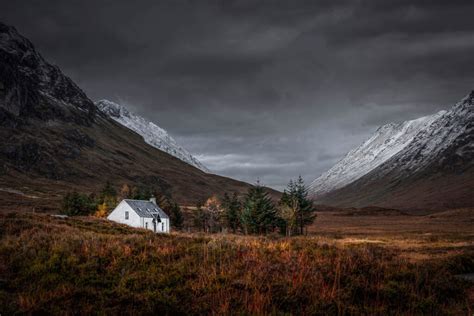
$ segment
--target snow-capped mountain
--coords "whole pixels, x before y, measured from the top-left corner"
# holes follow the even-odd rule
[[[421,131],[429,126],[436,120],[446,112],[442,111],[436,114],[400,123],[391,123],[379,127],[372,136],[358,147],[350,151],[346,156],[330,169],[311,183],[310,188],[313,194],[318,195],[340,188],[360,178],[372,170],[376,168],[391,158],[402,150],[413,141],[416,135]]]
[[[388,196],[393,194],[395,188],[400,199],[407,194],[401,192],[403,186],[408,187],[407,179],[416,179],[420,183],[421,179],[432,178],[430,184],[434,186],[436,176],[439,181],[436,191],[447,184],[450,175],[467,177],[467,181],[461,189],[468,188],[469,177],[465,176],[471,173],[474,164],[474,91],[467,96],[447,111],[442,111],[432,115],[400,123],[393,123],[382,126],[366,141],[350,152],[333,167],[311,183],[310,188],[311,193],[315,199],[328,203],[349,203],[356,200],[358,204],[371,203],[387,204]]]
[[[119,123],[132,130],[142,136],[146,143],[175,157],[205,172],[210,172],[204,165],[185,149],[177,144],[177,143],[164,129],[142,117],[130,112],[123,106],[108,100],[100,100],[95,103],[98,108],[105,114]]]

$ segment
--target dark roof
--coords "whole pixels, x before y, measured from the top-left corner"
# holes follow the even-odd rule
[[[124,200],[140,217],[153,218],[153,215],[158,215],[159,217],[160,218],[169,219],[168,215],[159,207],[157,205],[150,201],[142,200],[136,200],[126,199]]]

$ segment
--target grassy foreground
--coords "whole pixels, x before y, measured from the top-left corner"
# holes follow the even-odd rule
[[[38,214],[10,213],[0,215],[0,315],[17,313],[92,314],[279,314],[311,315],[374,314],[446,314],[450,315],[471,314],[473,309],[468,300],[469,283],[458,279],[453,275],[474,271],[474,256],[462,254],[435,261],[410,262],[398,254],[397,250],[369,244],[337,246],[326,243],[319,237],[274,238],[215,235],[211,236],[178,234],[163,236],[140,230],[132,229],[94,218],[78,218],[60,219]]]

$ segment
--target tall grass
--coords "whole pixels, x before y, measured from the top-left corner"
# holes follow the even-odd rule
[[[99,219],[83,218],[62,220],[40,215],[12,213],[0,216],[0,314],[5,315],[14,313],[91,314],[99,313],[114,314],[260,314],[331,315],[355,314],[384,315],[448,314],[457,315],[470,313],[467,297],[468,283],[457,279],[453,275],[459,272],[474,270],[473,256],[462,256],[439,262],[410,263],[399,257],[396,251],[370,245],[339,247],[324,245],[314,238],[269,238],[259,237],[187,235],[155,235],[150,232],[128,228]]]

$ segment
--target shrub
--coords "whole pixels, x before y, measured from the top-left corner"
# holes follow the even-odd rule
[[[87,195],[76,192],[70,192],[65,195],[63,199],[62,206],[62,213],[69,216],[75,216],[88,215],[92,213],[96,208],[94,201]]]

